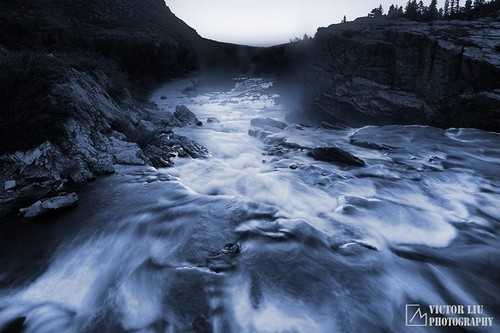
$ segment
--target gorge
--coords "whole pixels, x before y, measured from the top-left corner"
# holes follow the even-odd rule
[[[479,19],[417,22],[404,19],[364,18],[319,29],[314,38],[266,48],[235,45],[205,39],[174,15],[162,0],[14,1],[0,2],[0,101],[0,332],[407,332],[405,306],[447,304],[483,305],[485,318],[498,317],[500,309],[499,225],[500,219],[500,23],[498,15]],[[498,322],[494,318],[484,331],[498,332]],[[451,327],[437,327],[435,331],[455,331]]]

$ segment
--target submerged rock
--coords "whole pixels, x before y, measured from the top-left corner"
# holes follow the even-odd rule
[[[240,245],[236,243],[228,243],[219,251],[207,257],[207,265],[209,269],[217,273],[230,270],[236,266],[236,257],[241,253]]]
[[[340,130],[347,128],[345,127],[347,126],[341,123],[337,122],[335,123],[337,124],[333,124],[329,122],[324,121],[322,122],[321,123],[321,127],[325,129]]]
[[[337,147],[321,147],[319,148],[315,148],[310,151],[308,155],[316,160],[327,162],[361,167],[366,165],[363,160],[348,152]]]
[[[76,205],[79,199],[77,193],[71,193],[49,198],[40,200],[36,202],[32,205],[26,208],[20,209],[21,215],[26,218],[34,218],[43,215],[47,213],[66,208],[72,207]]]
[[[207,119],[207,123],[220,123],[219,119],[218,119],[215,117],[208,117]]]
[[[350,143],[353,145],[369,149],[380,150],[389,150],[394,149],[396,148],[385,144],[380,144],[366,140],[358,139],[354,137],[350,137]]]
[[[288,126],[287,125],[286,123],[269,118],[256,118],[251,120],[251,126],[266,129],[271,128],[284,129]]]

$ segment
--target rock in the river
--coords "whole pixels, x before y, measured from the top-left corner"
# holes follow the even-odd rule
[[[12,189],[16,187],[16,181],[14,180],[9,180],[4,182],[4,190],[7,191]]]
[[[173,161],[171,159],[178,157],[205,158],[209,156],[208,150],[203,146],[185,137],[166,131],[168,132],[162,132],[155,134],[151,140],[146,144],[143,150],[144,153],[154,167],[169,167],[174,165]]]
[[[274,128],[280,129],[284,129],[288,126],[287,125],[286,123],[269,118],[255,118],[251,120],[251,126],[265,129]]]
[[[172,138],[172,144],[178,153],[180,157],[203,158],[208,158],[209,154],[208,150],[203,146],[184,136],[174,135]]]
[[[40,216],[44,214],[58,210],[75,206],[78,202],[79,199],[77,193],[71,193],[50,198],[39,200],[29,207],[20,209],[20,214],[26,218],[34,218]]]
[[[237,257],[240,253],[241,249],[239,244],[235,243],[228,243],[218,252],[208,256],[207,261],[207,265],[209,269],[215,272],[220,272],[227,271],[233,269],[236,265],[236,261]]]
[[[178,126],[191,126],[195,125],[199,126],[200,122],[201,123],[194,113],[190,111],[188,107],[184,105],[178,105],[174,113],[174,117],[175,117],[178,123]]]
[[[220,123],[220,121],[215,117],[208,117],[207,119],[207,123]]]
[[[332,163],[348,165],[361,167],[366,165],[364,161],[350,153],[337,147],[321,147],[312,149],[308,154],[311,157],[317,160]]]

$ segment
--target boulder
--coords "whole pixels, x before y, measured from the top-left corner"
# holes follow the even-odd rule
[[[9,180],[4,182],[4,190],[7,191],[12,189],[16,187],[16,181],[14,180]]]
[[[366,166],[365,162],[361,159],[348,152],[337,147],[321,147],[319,148],[315,148],[310,151],[308,155],[316,160],[321,161],[337,164],[361,167]]]
[[[144,147],[143,151],[147,158],[154,167],[170,167],[174,165],[172,159],[176,157],[205,158],[209,155],[208,151],[204,146],[200,145],[186,137],[178,135],[170,131],[171,132],[161,132],[155,135]]]
[[[201,123],[194,113],[190,111],[188,107],[184,105],[178,105],[174,113],[174,117],[175,117],[177,121],[177,125],[181,127],[186,126],[191,126],[195,125],[199,126],[200,122]]]
[[[23,217],[28,218],[33,218],[38,217],[42,215],[62,209],[72,207],[77,204],[79,199],[77,193],[72,193],[68,194],[64,194],[57,196],[45,199],[40,200],[36,202],[32,205],[26,208],[20,209],[20,213]]]
[[[278,129],[285,129],[287,126],[287,124],[283,122],[275,120],[271,118],[255,118],[251,120],[251,126],[260,128],[265,129],[275,128]]]

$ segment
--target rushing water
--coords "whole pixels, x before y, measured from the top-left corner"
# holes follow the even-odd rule
[[[405,327],[405,304],[484,304],[486,315],[500,318],[500,244],[498,240],[500,221],[500,135],[469,129],[444,130],[420,126],[393,126],[335,130],[289,123],[287,128],[252,128],[249,121],[260,117],[286,121],[287,111],[269,80],[242,77],[225,86],[191,88],[189,79],[164,86],[151,97],[164,110],[172,110],[177,104],[185,104],[203,121],[205,126],[175,130],[207,146],[212,156],[204,160],[178,159],[174,168],[162,170],[139,167],[122,167],[116,175],[98,180],[82,193],[79,207],[42,224],[11,225],[8,233],[2,229],[0,287],[0,329],[15,331],[24,326],[27,332],[401,332],[426,332],[430,329]],[[334,146],[345,149],[366,161],[366,167],[347,167],[312,160],[304,147]],[[500,326],[494,321],[494,326],[483,331],[499,332]]]

